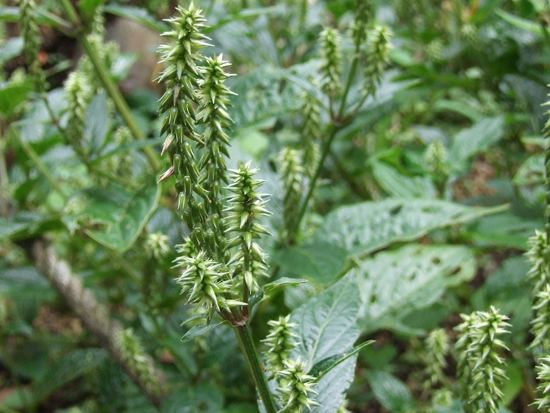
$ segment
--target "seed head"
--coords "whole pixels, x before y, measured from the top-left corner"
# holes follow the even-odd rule
[[[146,246],[148,250],[150,255],[156,259],[160,259],[168,254],[170,250],[168,242],[168,237],[164,234],[160,232],[156,232],[148,234],[146,242]]]
[[[284,368],[280,373],[281,381],[281,385],[279,390],[285,411],[296,413],[300,413],[307,410],[317,404],[311,397],[314,392],[315,378],[306,373],[305,365],[302,361],[296,360],[289,360],[284,363]]]
[[[366,54],[365,69],[365,92],[369,95],[374,95],[380,84],[386,67],[389,61],[389,53],[391,49],[390,38],[391,40],[391,32],[386,26],[375,26],[369,34]]]
[[[311,94],[305,94],[302,109],[303,122],[302,126],[304,141],[304,167],[309,177],[313,176],[320,160],[320,150],[318,142],[322,134],[320,108],[320,104],[317,98]]]
[[[85,150],[83,145],[82,138],[84,130],[86,111],[92,97],[92,92],[86,77],[80,71],[75,71],[70,73],[65,83],[65,91],[67,96],[69,111],[69,115],[67,127],[68,136],[70,143],[79,155],[83,154]]]
[[[547,283],[535,296],[533,305],[534,317],[531,323],[531,330],[534,338],[530,347],[543,354],[550,354],[550,283]]]
[[[323,78],[322,89],[329,97],[334,98],[337,96],[341,88],[341,43],[340,36],[336,30],[332,28],[327,28],[322,32],[320,37],[323,63],[321,69]]]
[[[550,356],[546,356],[541,358],[536,368],[537,372],[537,380],[539,384],[537,388],[538,393],[538,397],[534,404],[538,409],[541,413],[545,413],[550,411]]]
[[[296,206],[300,204],[303,188],[304,171],[301,162],[299,152],[291,148],[287,147],[281,151],[280,158],[281,172],[285,194],[284,201],[284,209],[285,233],[287,242],[293,244],[294,240],[297,216],[296,210]]]
[[[270,330],[268,335],[263,341],[267,347],[266,355],[267,355],[269,369],[275,377],[279,376],[281,371],[285,368],[285,362],[289,360],[290,354],[295,346],[295,339],[296,337],[292,330],[297,326],[294,323],[290,322],[290,315],[285,317],[281,317],[277,320],[270,320],[268,323]]]

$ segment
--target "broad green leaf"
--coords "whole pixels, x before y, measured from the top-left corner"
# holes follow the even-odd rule
[[[485,247],[506,247],[527,250],[527,239],[533,234],[535,229],[539,229],[543,224],[542,220],[536,220],[519,216],[508,211],[502,213],[490,216],[482,217],[471,229],[469,234],[478,245]]]
[[[23,39],[20,37],[14,37],[5,41],[0,47],[0,64],[3,64],[8,61],[16,57],[22,52],[23,48]]]
[[[181,339],[181,342],[188,342],[193,340],[198,337],[205,335],[206,333],[222,324],[223,324],[223,320],[218,322],[212,322],[205,325],[193,326],[185,333]]]
[[[208,384],[202,384],[191,387],[187,386],[183,388],[176,389],[164,402],[160,410],[161,413],[218,413],[223,411],[224,399],[222,389]]]
[[[381,161],[373,160],[371,164],[373,175],[380,186],[391,196],[403,198],[430,198],[435,197],[436,193],[435,187],[429,177],[411,177],[400,174],[396,169]]]
[[[150,14],[146,9],[132,6],[127,6],[116,4],[109,4],[104,7],[105,12],[113,14],[117,16],[129,19],[141,24],[148,28],[161,33],[169,30],[169,26]]]
[[[380,253],[370,259],[365,260],[359,263],[358,267],[351,270],[350,276],[355,277],[361,297],[360,324],[363,331],[373,331],[380,328],[404,329],[400,324],[402,319],[410,312],[426,307],[438,300],[446,289],[473,278],[476,268],[474,256],[468,248],[460,246],[433,246],[409,245],[394,251]]]
[[[273,258],[274,262],[280,266],[282,274],[305,277],[318,283],[330,283],[343,268],[348,252],[344,249],[321,241],[305,245],[301,245],[290,247],[276,251]]]
[[[85,190],[71,202],[76,210],[73,214],[76,219],[84,224],[85,231],[92,239],[109,248],[122,252],[126,251],[135,241],[157,206],[160,191],[158,185],[148,185],[133,191],[114,184],[106,188],[93,188]]]
[[[439,200],[418,200],[390,198],[382,201],[361,203],[353,205],[341,207],[330,213],[322,226],[314,235],[314,242],[324,242],[346,249],[352,256],[360,256],[377,250],[396,242],[409,241],[419,238],[436,229],[472,221],[489,214],[497,212],[503,208],[490,208],[472,207]]]
[[[296,324],[297,344],[293,356],[305,361],[309,370],[318,363],[329,358],[352,350],[354,343],[360,335],[356,324],[360,303],[360,297],[355,284],[351,278],[344,278],[326,290],[318,296],[312,298],[299,308],[292,312],[291,319]],[[353,356],[326,374],[319,382],[316,387],[317,394],[316,399],[319,404],[311,410],[315,413],[335,413],[342,403],[346,392],[353,379],[356,356]]]
[[[504,135],[505,130],[504,128],[505,124],[502,115],[497,117],[485,118],[476,123],[471,127],[460,131],[455,137],[450,153],[450,160],[452,163],[452,167],[458,171],[463,172],[466,166],[465,162],[474,155],[482,152],[498,142]]]
[[[376,398],[385,409],[392,413],[398,413],[415,410],[411,410],[414,404],[412,396],[407,386],[397,378],[388,372],[372,370],[367,372],[367,378],[370,386]]]

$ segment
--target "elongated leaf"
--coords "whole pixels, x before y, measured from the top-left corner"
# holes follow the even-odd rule
[[[282,277],[278,279],[263,286],[263,289],[266,294],[269,294],[278,289],[287,286],[293,286],[303,284],[309,282],[304,279],[294,278]]]
[[[22,83],[4,84],[0,84],[0,113],[9,116],[15,112],[19,105],[27,100],[27,97],[32,90],[32,82],[20,82]]]
[[[410,200],[397,198],[374,202],[367,202],[339,208],[329,214],[323,225],[314,236],[315,241],[321,241],[345,248],[352,255],[360,255],[372,252],[396,242],[410,241],[423,236],[435,229],[457,224],[465,223],[502,210],[502,208],[490,208],[470,207],[454,203],[436,200]]]
[[[527,31],[536,35],[543,36],[543,31],[541,26],[534,21],[522,18],[509,13],[501,9],[497,9],[496,13],[499,17],[516,28]]]
[[[326,359],[319,362],[310,370],[309,374],[315,377],[319,380],[335,368],[347,360],[351,357],[357,354],[364,348],[374,342],[372,340],[363,343],[355,347],[350,351],[340,354],[329,357]]]
[[[103,146],[110,128],[111,118],[110,120],[107,98],[105,93],[101,93],[94,98],[86,112],[86,120],[85,124],[84,137],[91,149],[94,151]]]
[[[296,324],[297,344],[293,357],[303,359],[309,370],[318,363],[331,357],[352,350],[353,346],[359,335],[356,324],[360,303],[360,297],[353,278],[345,278],[338,282],[318,296],[311,299],[292,313],[292,321]],[[356,356],[352,356],[323,376],[316,386],[318,406],[313,408],[311,412],[320,413],[335,413],[344,400],[344,395],[353,379]]]
[[[107,188],[95,188],[87,189],[74,200],[73,204],[79,207],[74,215],[77,220],[85,224],[85,231],[90,237],[106,247],[122,252],[128,249],[135,241],[155,209],[158,202],[160,192],[158,185],[148,185],[136,191],[131,191],[115,184]]]
[[[15,241],[36,236],[50,230],[60,228],[60,221],[53,217],[49,217],[33,212],[21,212],[13,217],[7,218],[0,217],[0,240],[10,239],[11,241]]]
[[[217,327],[223,323],[222,321],[218,322],[214,322],[204,325],[194,326],[189,329],[184,335],[181,339],[181,342],[187,342],[191,341],[196,338],[204,335],[213,329]]]
[[[434,246],[408,245],[395,251],[379,253],[373,258],[362,261],[357,268],[351,270],[350,275],[356,277],[357,284],[360,292],[362,304],[360,312],[360,326],[364,332],[372,331],[381,328],[404,329],[400,324],[402,319],[412,311],[427,307],[440,298],[447,288],[457,285],[472,278],[475,274],[475,262],[473,254],[468,248],[460,246]]]

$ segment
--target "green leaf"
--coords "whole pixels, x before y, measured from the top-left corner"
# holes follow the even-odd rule
[[[274,281],[266,284],[263,287],[264,293],[269,294],[278,289],[287,286],[293,286],[308,283],[308,280],[295,278],[281,277]]]
[[[305,361],[309,370],[318,363],[329,358],[352,350],[353,345],[359,336],[359,331],[356,324],[360,303],[360,297],[353,279],[349,278],[344,278],[326,290],[318,296],[312,298],[302,306],[292,312],[291,319],[296,324],[297,344],[293,356]],[[310,410],[314,413],[335,413],[342,403],[346,392],[354,376],[356,357],[352,356],[323,376],[316,386],[317,395],[316,399],[319,405]]]
[[[450,161],[457,172],[463,172],[466,168],[466,161],[473,156],[486,150],[499,141],[504,136],[505,128],[504,118],[501,116],[496,117],[485,118],[475,123],[472,127],[462,130],[455,136],[453,144],[450,151]]]
[[[14,37],[7,40],[1,45],[0,50],[0,63],[3,64],[8,61],[20,55],[23,49],[24,43],[22,37]]]
[[[218,413],[223,410],[224,400],[222,389],[208,384],[201,384],[191,387],[179,388],[169,397],[165,400],[160,411],[163,413]]]
[[[26,81],[27,82],[11,83],[7,83],[0,84],[0,112],[7,116],[12,115],[17,109],[20,104],[27,101],[29,93],[32,91],[32,82]]]
[[[367,378],[370,386],[376,398],[385,409],[392,413],[397,413],[415,410],[410,410],[414,404],[410,391],[406,385],[394,376],[392,374],[382,371],[367,371]]]
[[[491,208],[471,207],[449,202],[437,200],[426,200],[394,199],[390,198],[382,201],[361,203],[353,205],[341,207],[330,213],[322,226],[314,235],[314,242],[323,242],[344,248],[353,256],[360,256],[377,250],[396,242],[411,241],[421,237],[436,229],[453,225],[465,223],[502,210],[502,207]]]
[[[105,93],[101,93],[95,97],[86,111],[86,120],[85,124],[84,137],[94,152],[96,151],[105,144],[105,141],[110,129],[111,121],[109,114],[108,101]]]
[[[363,343],[355,347],[350,351],[340,354],[329,357],[315,364],[309,372],[309,374],[315,377],[319,380],[331,371],[342,363],[347,360],[351,357],[359,353],[364,347],[371,345],[374,341],[370,340]]]
[[[191,327],[182,337],[181,340],[183,343],[191,341],[198,337],[202,336],[206,334],[210,331],[222,324],[223,324],[223,320],[218,322],[212,322],[205,325],[200,325]]]
[[[74,218],[85,224],[85,233],[99,243],[109,248],[123,252],[132,246],[156,208],[160,194],[160,188],[156,185],[147,185],[135,191],[113,184],[106,188],[93,188],[85,190],[70,203],[78,210],[74,213]]]
[[[104,7],[105,12],[134,21],[160,33],[169,30],[169,26],[150,14],[146,9],[132,6],[126,6],[115,4],[110,4]]]
[[[524,30],[536,35],[541,36],[543,35],[543,31],[540,24],[537,24],[535,21],[526,19],[509,13],[499,8],[495,13],[502,19],[513,26],[521,30]]]
[[[430,177],[413,177],[402,175],[394,168],[383,162],[373,160],[371,164],[373,175],[378,183],[389,195],[402,198],[430,198],[435,197],[436,191]]]
[[[325,284],[333,281],[335,277],[343,268],[348,253],[345,249],[320,241],[309,244],[290,247],[276,251],[273,258],[274,262],[280,266],[282,274],[293,276],[302,276],[319,283]]]
[[[357,268],[351,270],[350,275],[355,277],[361,297],[362,305],[360,313],[360,326],[364,332],[373,331],[380,328],[387,328],[402,330],[401,321],[405,316],[415,310],[425,308],[439,299],[447,289],[470,279],[475,275],[476,266],[473,254],[468,248],[460,246],[433,246],[409,245],[394,251],[379,253],[373,258],[362,261]]]
[[[83,14],[85,16],[89,19],[93,19],[95,15],[96,10],[100,5],[104,3],[105,0],[79,0],[79,7]]]

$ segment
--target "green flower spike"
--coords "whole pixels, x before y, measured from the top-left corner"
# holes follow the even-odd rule
[[[463,316],[464,322],[457,329],[461,335],[456,347],[459,357],[459,371],[466,402],[465,413],[498,413],[499,405],[503,395],[501,389],[506,377],[503,367],[504,361],[500,354],[501,350],[506,349],[505,344],[497,337],[508,332],[509,325],[506,321],[507,317],[500,313],[492,306],[488,312],[476,312],[469,316]]]
[[[224,60],[222,55],[211,58],[206,58],[199,92],[200,110],[197,116],[198,121],[205,125],[203,136],[205,151],[201,161],[200,168],[206,170],[206,184],[210,193],[210,201],[212,212],[216,214],[221,218],[222,208],[221,188],[228,184],[226,160],[229,156],[228,148],[229,144],[229,137],[226,132],[232,121],[226,109],[230,101],[230,96],[234,94],[224,83],[232,75],[225,72],[225,68],[231,65]]]
[[[384,71],[389,61],[389,54],[391,47],[390,41],[391,37],[391,32],[387,27],[381,26],[377,26],[369,33],[365,65],[365,83],[364,87],[367,95],[374,95],[380,85]]]
[[[430,389],[439,384],[443,384],[445,377],[444,370],[447,366],[446,357],[449,352],[450,347],[448,335],[444,329],[438,329],[431,332],[427,337],[425,341],[426,354],[425,356],[427,382],[423,385],[426,389]]]
[[[86,111],[92,97],[92,92],[86,77],[81,74],[78,70],[70,73],[65,83],[65,91],[67,96],[69,111],[68,116],[67,131],[69,142],[79,156],[84,156],[84,149],[82,140],[85,124]]]
[[[21,32],[23,40],[25,58],[29,66],[29,72],[34,76],[39,90],[42,91],[45,87],[45,80],[38,55],[41,48],[41,35],[39,26],[37,22],[37,6],[35,0],[19,0],[21,19]]]
[[[167,255],[170,250],[168,237],[164,234],[160,232],[155,232],[147,235],[146,243],[146,247],[152,257],[159,259]]]
[[[547,413],[550,409],[550,356],[545,356],[539,360],[539,363],[536,368],[537,372],[537,380],[539,384],[537,388],[538,393],[539,397],[537,399],[534,404],[541,413]]]
[[[265,207],[266,203],[265,195],[256,192],[263,182],[254,178],[255,170],[251,168],[249,164],[240,164],[238,169],[231,171],[231,185],[227,188],[231,194],[227,201],[229,205],[227,209],[226,223],[227,231],[235,234],[228,245],[229,249],[236,248],[236,252],[231,257],[229,262],[233,274],[241,275],[248,292],[258,291],[258,285],[257,281],[260,276],[267,276],[267,267],[266,258],[261,248],[256,241],[262,236],[270,233],[258,222],[269,214]]]
[[[189,303],[195,304],[203,309],[207,313],[211,313],[215,310],[219,311],[224,310],[229,310],[230,306],[235,304],[233,301],[224,299],[230,290],[230,284],[227,273],[223,269],[221,265],[207,258],[205,252],[200,252],[191,256],[181,256],[177,258],[175,267],[183,268],[181,275],[175,280],[181,287],[181,293],[187,295]]]
[[[341,88],[341,42],[339,33],[334,28],[327,28],[322,32],[320,37],[323,63],[322,64],[321,71],[323,78],[322,85],[322,89],[329,97],[334,98],[337,96]]]
[[[297,326],[290,321],[290,314],[277,320],[270,320],[268,323],[270,330],[268,335],[263,341],[267,347],[267,364],[274,377],[279,377],[280,373],[285,367],[285,362],[289,360],[291,351],[294,349],[296,336],[293,332],[293,330]]]
[[[367,26],[369,22],[372,18],[373,13],[373,9],[372,0],[357,0],[356,10],[356,18],[352,28],[352,35],[356,51],[360,50],[361,46],[367,38]]]
[[[536,292],[541,291],[546,284],[550,283],[549,258],[549,247],[546,233],[536,230],[534,235],[529,238],[528,242],[529,248],[526,255],[532,265],[529,274],[534,284],[532,289]]]
[[[280,373],[281,380],[280,381],[281,385],[279,391],[283,404],[283,408],[285,412],[294,413],[300,413],[308,410],[317,403],[310,397],[314,394],[315,378],[306,373],[305,365],[302,361],[296,360],[289,360],[285,362],[284,368]]]
[[[546,284],[541,291],[536,294],[534,301],[533,308],[535,316],[532,322],[532,328],[531,330],[534,338],[532,342],[531,347],[545,354],[550,354],[550,284]]]
[[[321,118],[321,108],[318,100],[313,94],[306,94],[304,97],[304,102],[302,108],[303,123],[302,127],[304,139],[304,152],[303,161],[304,167],[309,177],[313,177],[314,174],[320,159],[320,154],[319,141],[322,135]]]
[[[294,244],[294,234],[298,217],[296,213],[296,206],[300,204],[301,198],[303,191],[303,181],[304,171],[301,164],[299,152],[291,148],[287,147],[281,151],[280,158],[281,172],[285,194],[284,199],[284,220],[286,240],[290,244]]]
[[[188,204],[191,209],[190,214],[194,217],[187,219],[189,225],[197,221],[203,221],[202,215],[198,209],[197,202],[193,201],[193,194],[199,194],[203,199],[207,199],[207,192],[200,187],[201,177],[193,145],[203,144],[195,130],[196,122],[196,108],[198,104],[198,90],[201,77],[200,63],[204,59],[200,49],[208,45],[206,36],[200,32],[205,28],[205,20],[201,11],[192,4],[188,9],[178,7],[178,16],[166,20],[172,29],[162,34],[170,40],[170,44],[160,46],[161,62],[165,67],[157,80],[167,87],[159,102],[159,111],[163,116],[161,132],[166,135],[162,153],[169,152],[172,160],[172,167],[161,176],[161,180],[175,174],[176,179],[176,188],[179,194],[179,208],[183,212]]]

